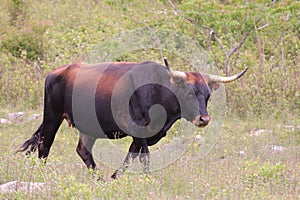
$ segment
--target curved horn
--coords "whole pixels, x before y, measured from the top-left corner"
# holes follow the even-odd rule
[[[218,76],[216,75],[212,75],[208,74],[210,81],[211,82],[219,82],[228,83],[238,79],[242,76],[244,75],[244,73],[248,70],[247,66],[243,71],[235,75],[227,77]]]
[[[169,66],[166,58],[164,58],[164,62],[166,66],[167,71],[171,78],[173,78],[177,79],[175,78],[179,79],[177,78],[181,79],[186,80],[187,76],[186,77],[186,73],[180,71],[176,71],[172,70],[170,66]]]

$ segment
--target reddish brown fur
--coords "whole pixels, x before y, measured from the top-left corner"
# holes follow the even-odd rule
[[[203,76],[201,74],[193,72],[186,72],[187,78],[187,82],[193,85],[196,83],[201,84],[203,83],[204,80],[207,84],[208,80],[205,80]]]

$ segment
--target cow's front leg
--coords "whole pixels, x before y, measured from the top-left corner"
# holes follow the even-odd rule
[[[138,156],[141,148],[142,147],[137,144],[136,145],[135,139],[131,144],[129,150],[129,151],[124,161],[122,166],[114,172],[112,176],[110,177],[114,179],[115,179],[126,171],[128,167],[131,162],[132,161]]]
[[[136,157],[139,156],[139,159],[142,164],[143,162],[144,168],[145,169],[143,169],[145,173],[149,173],[149,166],[150,162],[149,155],[150,155],[149,150],[147,145],[147,141],[146,139],[134,138],[134,140],[131,145],[129,149],[129,151],[124,161],[122,166],[114,172],[111,178],[115,179],[119,176],[123,174],[128,168],[131,162],[133,162]]]
[[[139,155],[139,159],[142,164],[143,164],[144,168],[143,167],[144,173],[149,173],[150,159],[150,154],[149,149],[147,145],[143,145],[145,146],[142,146],[141,151]]]

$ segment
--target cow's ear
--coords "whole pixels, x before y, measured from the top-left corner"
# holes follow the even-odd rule
[[[186,80],[181,78],[173,77],[171,77],[170,80],[171,84],[181,85],[186,82]]]
[[[209,88],[212,92],[217,90],[220,86],[220,83],[217,81],[215,81],[211,80],[210,75],[206,74],[203,73],[202,75],[201,73],[202,77],[206,83]]]
[[[220,83],[218,82],[209,82],[208,85],[210,89],[212,92],[216,90],[220,87]]]

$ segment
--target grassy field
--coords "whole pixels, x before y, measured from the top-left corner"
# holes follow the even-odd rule
[[[225,122],[223,131],[215,147],[206,158],[199,159],[199,143],[195,142],[189,145],[187,152],[171,165],[161,170],[153,172],[149,175],[125,173],[119,180],[111,181],[110,176],[114,171],[98,162],[99,174],[104,180],[98,182],[85,167],[83,163],[75,151],[78,139],[77,131],[68,127],[65,122],[60,129],[53,146],[46,166],[42,165],[36,154],[26,157],[22,154],[14,154],[19,145],[33,133],[40,123],[41,118],[25,123],[4,125],[0,125],[0,147],[0,163],[1,167],[0,178],[0,184],[13,180],[22,181],[43,182],[47,183],[46,189],[42,192],[25,193],[21,191],[6,194],[2,194],[1,199],[300,199],[300,134],[299,119],[284,121],[276,121],[268,119],[260,119],[244,120],[228,117]],[[125,144],[129,147],[129,140],[121,141]],[[1,111],[2,118],[6,116],[6,111]],[[29,111],[25,115],[32,115],[34,111]],[[171,129],[169,135],[173,134]]]
[[[27,157],[23,154],[14,154],[20,145],[33,134],[40,124],[41,118],[27,122],[0,125],[0,184],[14,180],[19,181],[44,182],[48,185],[44,191],[27,193],[20,191],[0,195],[0,199],[238,199],[300,199],[300,66],[300,39],[299,2],[294,0],[278,1],[261,0],[251,1],[230,0],[222,1],[188,0],[102,0],[50,0],[46,1],[26,0],[0,0],[0,118],[6,118],[10,112],[25,111],[24,119],[42,111],[43,97],[43,86],[46,74],[56,67],[79,60],[84,60],[98,47],[119,36],[130,43],[123,35],[129,31],[138,29],[171,30],[187,36],[203,47],[221,74],[225,74],[229,68],[232,75],[249,66],[247,74],[240,80],[226,86],[226,100],[227,116],[222,132],[214,149],[204,158],[200,157],[201,143],[196,141],[190,144],[185,154],[170,166],[147,175],[125,173],[119,180],[113,181],[109,178],[114,170],[98,162],[99,174],[104,181],[97,181],[86,168],[75,151],[78,140],[77,130],[67,127],[66,123],[60,128],[45,167],[35,154]],[[150,49],[145,46],[134,52],[120,50],[113,44],[106,46],[108,52],[121,51],[120,56],[109,61],[130,61],[161,60],[158,49]],[[196,66],[191,66],[192,60],[185,60],[182,53],[176,54],[169,49],[173,46],[184,49],[180,42],[168,35],[163,41],[171,46],[162,51],[176,70],[194,70]],[[174,126],[158,145],[168,143],[176,133]],[[130,139],[117,141],[125,150],[130,145]],[[139,35],[138,41],[146,41],[150,34]],[[191,48],[184,53],[190,55],[195,49]]]

